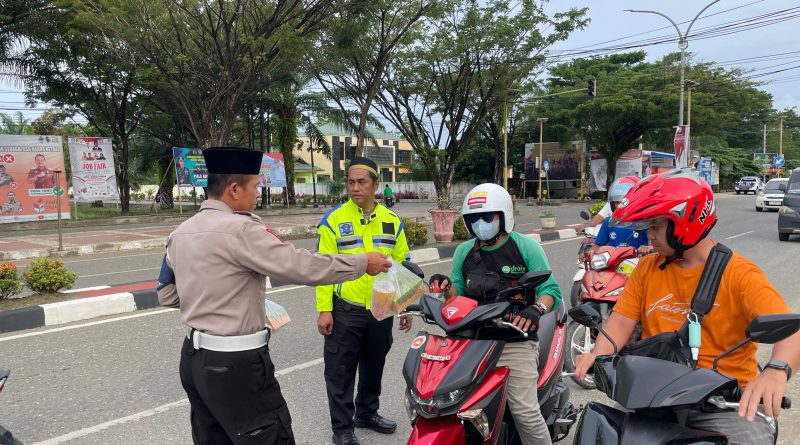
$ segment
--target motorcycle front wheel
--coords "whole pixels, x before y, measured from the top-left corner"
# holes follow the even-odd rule
[[[581,286],[581,282],[578,281],[573,283],[570,294],[570,308],[575,307],[580,303]]]
[[[565,369],[570,373],[574,373],[576,360],[578,355],[589,352],[593,349],[597,332],[596,330],[579,324],[571,320],[567,326],[567,348],[565,358]],[[579,380],[574,374],[570,377],[580,386],[587,389],[592,389],[596,388],[593,374],[587,374],[584,380]]]

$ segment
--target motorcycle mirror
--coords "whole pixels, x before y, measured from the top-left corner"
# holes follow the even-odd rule
[[[568,312],[571,319],[584,326],[591,327],[598,327],[602,321],[602,317],[598,311],[590,304],[580,304],[568,310]]]
[[[587,221],[591,220],[591,216],[587,211],[583,210],[579,214],[581,218]]]
[[[416,264],[410,261],[403,261],[401,265],[422,279],[424,279],[425,275],[421,268]]]
[[[791,336],[800,330],[800,314],[773,314],[759,316],[753,319],[747,328],[745,333],[747,338],[758,343],[770,344],[774,344]]]
[[[518,282],[522,286],[531,287],[536,287],[548,280],[552,273],[552,272],[548,270],[542,271],[534,271],[528,272],[521,277]]]

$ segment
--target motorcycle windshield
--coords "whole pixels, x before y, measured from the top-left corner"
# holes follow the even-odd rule
[[[634,356],[622,356],[615,361],[614,376],[608,378],[614,383],[610,392],[611,398],[627,409],[658,408],[696,405],[702,403],[710,396],[724,390],[735,388],[739,383],[735,380],[705,368],[693,369],[683,365],[655,358]]]

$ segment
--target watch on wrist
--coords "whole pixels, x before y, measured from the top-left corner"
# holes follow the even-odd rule
[[[792,374],[792,370],[790,366],[786,362],[779,360],[771,360],[765,365],[765,369],[770,368],[779,370],[783,370],[786,374],[787,378],[787,382],[791,378]]]
[[[538,301],[534,303],[533,306],[534,307],[538,309],[542,315],[546,314],[548,312],[548,308],[547,307],[544,303]]]

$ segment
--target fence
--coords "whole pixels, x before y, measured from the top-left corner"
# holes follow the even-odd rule
[[[422,198],[434,198],[436,194],[434,185],[432,181],[418,181],[416,182],[381,182],[381,189],[377,192],[382,195],[382,188],[387,184],[390,186],[395,194],[411,192]],[[451,186],[450,195],[454,198],[461,198],[475,185],[467,183],[456,183]],[[312,195],[313,189],[311,183],[295,183],[295,195]],[[321,182],[316,184],[316,191],[317,195],[328,195],[328,182]],[[342,194],[347,192],[343,189]]]

